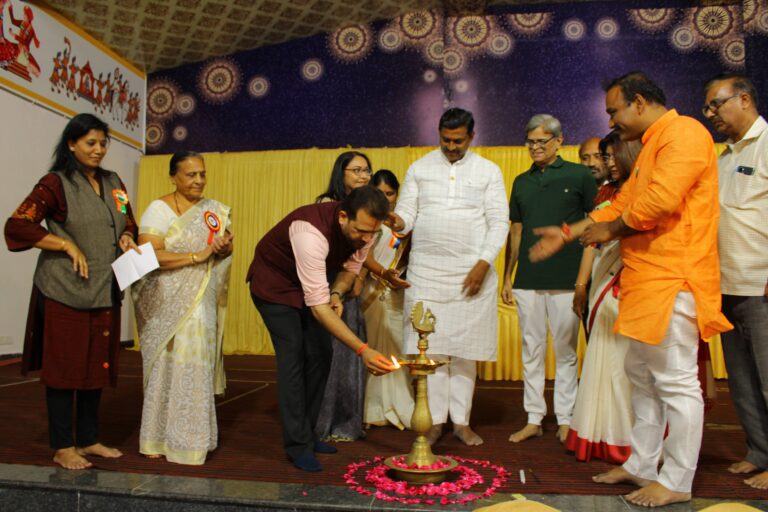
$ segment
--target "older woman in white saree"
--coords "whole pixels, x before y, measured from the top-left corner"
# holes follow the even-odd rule
[[[225,386],[222,345],[233,238],[229,230],[230,207],[203,197],[206,173],[202,156],[193,152],[176,153],[171,160],[169,172],[177,190],[150,203],[140,221],[139,243],[151,242],[161,267],[133,286],[133,296],[144,368],[144,398],[140,437],[140,452],[151,458],[165,457],[170,462],[194,465],[204,464],[208,452],[217,448],[218,435],[214,395],[223,393]]]

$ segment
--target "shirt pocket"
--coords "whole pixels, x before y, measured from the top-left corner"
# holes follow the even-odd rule
[[[724,191],[722,201],[724,205],[736,208],[744,208],[748,207],[749,203],[754,200],[759,193],[757,180],[759,177],[756,171],[751,175],[733,171],[734,173],[727,182]]]
[[[483,183],[478,180],[467,180],[461,183],[461,188],[457,199],[460,204],[471,207],[480,207],[484,202],[485,191],[487,184]]]

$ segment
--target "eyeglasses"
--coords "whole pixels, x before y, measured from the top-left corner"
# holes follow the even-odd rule
[[[535,139],[537,140],[527,139],[525,141],[525,145],[530,148],[537,147],[535,146],[543,147],[548,143],[556,137],[554,135],[546,139]]]
[[[372,175],[372,171],[369,167],[364,168],[358,167],[354,167],[352,168],[346,168],[345,171],[348,171],[353,173],[357,176],[367,175],[370,176]]]
[[[703,106],[701,110],[704,115],[708,115],[708,112],[716,113],[720,107],[722,107],[725,103],[731,99],[738,97],[741,94],[735,94],[723,99],[716,99]]]
[[[613,154],[604,154],[599,158],[603,161],[602,162],[607,164],[608,163],[615,160],[615,155]]]

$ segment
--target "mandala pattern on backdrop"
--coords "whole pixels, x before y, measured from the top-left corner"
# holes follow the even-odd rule
[[[174,107],[179,96],[179,88],[172,82],[165,79],[159,79],[151,82],[148,87],[147,96],[147,113],[150,118],[157,120],[169,120],[174,116],[175,112]]]
[[[320,60],[312,58],[314,59],[309,59],[304,62],[301,67],[301,75],[303,79],[307,81],[312,82],[319,80],[322,76],[324,72],[324,66]]]
[[[371,28],[367,25],[360,24],[342,27],[329,34],[328,38],[328,42],[331,52],[335,58],[342,62],[349,63],[359,62],[369,54],[373,46],[373,34]]]
[[[706,6],[697,8],[693,14],[694,24],[696,30],[700,36],[706,39],[714,40],[721,39],[730,32],[734,25],[734,15],[730,10],[722,6]]]
[[[241,73],[239,67],[232,60],[224,58],[220,58],[214,60],[203,66],[198,75],[198,88],[203,99],[208,102],[214,104],[224,104],[233,98],[239,91],[241,84]]]
[[[584,22],[578,19],[569,19],[563,24],[562,31],[565,38],[571,41],[577,41],[582,39],[586,34],[586,26]]]
[[[172,138],[179,142],[183,141],[187,138],[188,132],[187,127],[180,125],[175,127],[172,133]]]
[[[160,123],[151,122],[146,125],[146,135],[145,137],[146,145],[151,148],[158,148],[164,143],[165,139],[165,131],[163,127]]]
[[[487,48],[489,53],[492,57],[501,58],[505,57],[511,53],[514,47],[514,41],[511,36],[501,31],[497,31],[488,39]]]
[[[491,32],[492,25],[488,18],[481,16],[464,16],[457,18],[453,18],[450,27],[450,34],[455,41],[461,46],[468,49],[475,49],[483,46]]]
[[[513,32],[523,37],[533,37],[541,34],[550,26],[554,18],[553,12],[539,12],[537,13],[524,13],[508,14],[505,18],[507,23]]]
[[[428,38],[434,33],[436,33],[439,25],[437,15],[433,11],[427,10],[421,10],[405,14],[396,20],[405,38],[412,41],[420,41]]]
[[[190,94],[183,94],[178,97],[176,101],[175,108],[177,113],[185,116],[191,114],[195,111],[197,102],[194,96]]]
[[[404,44],[404,38],[402,33],[398,28],[390,27],[380,31],[378,38],[378,46],[380,50],[386,53],[394,53],[400,50]]]
[[[262,75],[259,75],[252,77],[248,84],[248,92],[252,97],[257,98],[261,98],[267,95],[270,87],[270,83],[268,79]]]
[[[595,32],[598,37],[603,40],[613,40],[619,33],[619,23],[614,19],[609,17],[605,17],[598,20],[595,26]]]
[[[655,33],[660,32],[668,28],[675,19],[676,15],[675,9],[658,8],[654,9],[634,9],[628,10],[628,16],[631,23],[637,28],[643,32],[650,33]]]

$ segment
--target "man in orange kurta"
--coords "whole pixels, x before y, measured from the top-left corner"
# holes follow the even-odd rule
[[[633,386],[632,401],[636,417],[632,435],[632,454],[625,464],[593,478],[602,484],[629,481],[641,487],[626,497],[636,505],[652,507],[690,500],[692,482],[697,463],[703,427],[703,402],[698,376],[697,354],[699,337],[709,337],[733,328],[720,312],[720,293],[717,230],[719,215],[716,157],[712,138],[700,122],[667,109],[664,92],[642,73],[631,73],[613,81],[606,89],[606,110],[610,117],[609,126],[620,134],[623,141],[641,139],[644,145],[626,185],[608,208],[592,212],[587,219],[571,226],[540,228],[541,241],[530,250],[532,261],[546,258],[577,237],[583,244],[600,243],[620,237],[624,268],[621,279],[619,314],[614,330],[636,341],[630,345],[624,367]],[[664,465],[657,470],[663,446]],[[668,439],[663,440],[666,425],[669,429]]]

